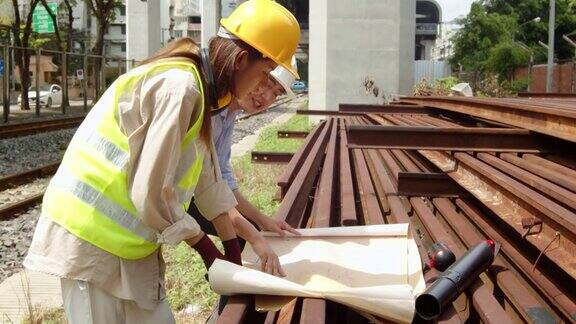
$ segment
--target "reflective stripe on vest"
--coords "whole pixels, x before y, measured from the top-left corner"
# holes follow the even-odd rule
[[[88,115],[74,136],[64,156],[61,166],[49,185],[44,197],[42,212],[74,235],[108,252],[126,259],[140,259],[152,253],[159,247],[157,231],[145,225],[139,217],[137,211],[130,198],[127,171],[130,158],[128,139],[123,133],[117,121],[118,105],[121,100],[130,100],[135,87],[148,77],[172,69],[184,70],[193,74],[198,85],[202,84],[198,72],[193,63],[176,61],[164,61],[135,69],[123,75],[110,87]],[[176,171],[175,186],[178,202],[187,208],[202,170],[204,145],[197,140],[202,125],[204,105],[203,100],[203,88],[199,86],[201,94],[201,111],[197,119],[185,135],[181,145],[181,159]],[[187,165],[182,162],[190,161]]]

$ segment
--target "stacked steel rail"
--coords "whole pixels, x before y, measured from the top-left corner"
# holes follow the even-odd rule
[[[576,320],[576,231],[576,160],[572,155],[576,140],[576,103],[573,98],[553,99],[498,99],[422,98],[414,97],[388,106],[342,105],[339,112],[305,111],[300,113],[331,116],[310,132],[300,149],[294,154],[279,182],[282,203],[276,216],[296,227],[352,226],[358,224],[411,223],[424,261],[426,248],[435,242],[445,242],[458,257],[479,241],[490,238],[502,243],[501,253],[487,272],[441,316],[439,322],[533,323],[572,322]],[[361,323],[369,321],[351,309],[328,301],[304,298],[296,299],[278,312],[255,313],[251,296],[232,297],[218,320],[222,323]],[[430,282],[435,273],[428,273],[425,278]]]

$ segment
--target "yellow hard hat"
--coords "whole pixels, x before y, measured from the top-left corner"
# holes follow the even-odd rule
[[[292,13],[281,5],[271,0],[248,0],[240,5],[231,13],[229,17],[221,19],[221,26],[226,28],[217,34],[222,37],[227,32],[235,36],[248,44],[289,71],[297,78],[299,78],[298,73],[292,66],[291,61],[300,40],[300,28],[298,22]]]

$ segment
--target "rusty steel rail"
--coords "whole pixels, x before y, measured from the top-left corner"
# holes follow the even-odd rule
[[[27,183],[31,182],[35,179],[50,176],[54,174],[58,168],[61,162],[57,162],[27,171],[20,173],[7,176],[0,178],[0,191],[15,187]]]
[[[576,128],[572,126],[576,123],[576,110],[574,109],[574,103],[570,102],[559,105],[551,106],[546,100],[526,99],[518,99],[514,101],[507,101],[493,99],[489,99],[453,97],[411,97],[402,99],[403,102],[414,103],[443,110],[451,111],[467,115],[483,118],[537,132],[573,142],[576,142]]]
[[[429,197],[458,197],[463,198],[469,196],[469,194],[448,176],[443,173],[432,173],[410,172],[398,172],[398,187],[397,191],[398,195],[406,196]],[[404,165],[411,162],[405,161]]]
[[[377,126],[373,125],[365,126],[349,126],[348,131],[349,148],[358,148],[418,149],[491,152],[541,152],[545,150],[545,146],[541,140],[531,135],[529,131],[517,129],[483,128],[459,128],[412,126],[405,127],[401,126]]]
[[[43,121],[4,125],[0,126],[0,139],[4,139],[9,138],[34,134],[39,133],[64,129],[78,127],[84,119],[83,115],[82,117],[76,117]]]
[[[292,158],[294,154],[285,152],[263,152],[251,151],[251,163],[270,164],[284,164],[288,163]]]
[[[518,92],[518,97],[525,98],[569,98],[576,99],[576,94],[570,93],[556,93],[528,92],[520,92],[519,94]]]
[[[30,208],[35,206],[41,202],[44,194],[43,192],[37,194],[31,195],[23,199],[16,202],[11,203],[0,206],[0,219],[3,219],[13,217],[19,213],[24,212]]]
[[[278,138],[305,138],[308,136],[309,132],[305,131],[293,131],[283,130],[279,130],[277,133]]]
[[[576,312],[576,291],[568,287],[576,286],[574,256],[576,249],[576,159],[563,151],[557,151],[559,145],[567,144],[562,139],[546,138],[550,153],[516,153],[509,151],[498,152],[494,150],[482,152],[457,151],[453,149],[415,150],[382,147],[372,148],[354,146],[350,130],[371,125],[398,126],[413,130],[421,128],[456,129],[460,132],[483,132],[482,125],[498,122],[499,114],[487,119],[488,123],[472,119],[462,114],[397,114],[371,112],[335,114],[310,133],[287,167],[283,184],[285,192],[277,217],[286,219],[294,227],[337,226],[410,222],[422,259],[426,261],[426,247],[435,242],[445,242],[458,256],[481,240],[492,239],[501,243],[501,251],[490,268],[442,314],[439,323],[458,323],[469,322],[502,323],[515,322],[538,323],[574,322]],[[232,323],[330,323],[335,322],[368,323],[371,315],[359,313],[342,305],[317,299],[295,299],[278,312],[256,315],[249,297],[242,297],[244,301],[227,305],[228,316],[233,311]],[[541,117],[543,126],[551,109],[567,111],[563,106],[567,102],[560,99],[537,100],[528,107],[545,110],[541,115],[530,115],[535,120]],[[529,127],[512,128],[497,123],[496,132],[533,137]],[[528,105],[519,98],[484,101],[491,105]],[[424,277],[429,285],[437,273],[431,271]],[[515,107],[508,116],[515,117]]]
[[[381,113],[404,114],[429,114],[438,113],[439,110],[427,108],[423,106],[418,105],[402,104],[390,104],[385,106],[381,105],[354,104],[353,104],[340,104],[338,111],[343,112],[360,112],[365,114],[368,113]]]

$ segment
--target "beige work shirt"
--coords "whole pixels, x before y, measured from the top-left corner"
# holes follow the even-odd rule
[[[133,90],[132,94],[120,96],[118,118],[121,128],[128,137],[130,154],[128,173],[128,182],[131,199],[144,223],[157,231],[159,243],[177,244],[200,233],[200,228],[196,221],[184,211],[175,194],[175,176],[178,166],[188,166],[192,160],[199,157],[193,152],[181,152],[180,146],[189,127],[198,119],[202,100],[199,87],[193,74],[179,69],[174,69],[145,77]],[[151,309],[165,297],[164,282],[165,265],[162,258],[160,249],[140,260],[126,260],[111,254],[75,236],[42,213],[38,222],[32,243],[24,262],[26,268],[70,279],[87,281],[118,298],[135,301],[142,308]],[[197,141],[203,152],[203,169],[194,192],[195,202],[202,215],[210,220],[236,206],[236,201],[226,182],[222,180],[213,144],[205,145],[198,137]],[[94,111],[112,103],[115,84],[112,85],[94,107]]]

